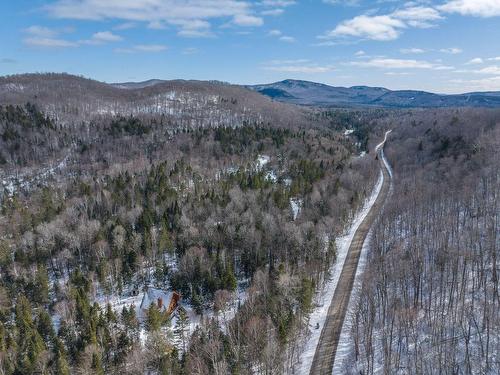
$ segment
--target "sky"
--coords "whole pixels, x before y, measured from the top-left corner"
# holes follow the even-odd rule
[[[415,89],[441,93],[500,90],[500,0],[424,0],[411,2],[388,0],[257,0],[0,0],[0,76],[30,72],[67,72],[107,82],[145,81],[152,78],[217,80],[240,84],[269,83],[289,78],[313,81],[338,86],[368,85],[386,87],[390,89]]]

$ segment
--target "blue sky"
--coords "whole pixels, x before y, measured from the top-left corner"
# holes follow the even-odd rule
[[[390,0],[367,1],[359,0],[261,0],[257,1],[223,0],[2,0],[0,4],[0,75],[30,72],[68,72],[108,82],[139,81],[154,78],[219,80],[242,84],[266,83],[287,78],[303,79],[340,86],[365,85],[387,87],[391,89],[421,89],[435,92],[452,93],[472,91],[500,90],[500,0],[428,0],[407,2]]]

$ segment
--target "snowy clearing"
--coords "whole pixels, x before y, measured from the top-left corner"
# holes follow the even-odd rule
[[[347,136],[353,133],[355,131],[352,129],[347,129],[346,131],[345,129],[344,135]]]
[[[290,198],[290,204],[292,212],[293,218],[293,220],[296,220],[300,212],[302,205],[303,202],[302,199],[298,198]]]
[[[256,162],[257,164],[256,169],[257,167],[257,171],[259,171],[263,169],[269,162],[270,161],[270,157],[266,155],[259,155]]]

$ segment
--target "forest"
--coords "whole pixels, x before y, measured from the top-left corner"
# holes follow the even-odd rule
[[[305,108],[271,102],[250,91],[220,84],[175,83],[164,96],[160,86],[126,94],[73,76],[15,78],[40,94],[65,80],[75,96],[49,95],[32,100],[12,92],[0,107],[0,374],[290,374],[301,359],[303,341],[315,323],[308,319],[337,259],[337,238],[343,235],[373,189],[380,173],[373,149],[387,130],[392,130],[385,153],[395,172],[389,199],[376,223],[351,328],[352,352],[341,364],[346,373],[493,374],[500,370],[498,266],[500,111],[477,109],[408,109],[402,110]],[[167,303],[173,292],[181,296],[171,311]]]
[[[10,175],[3,176],[0,256],[1,262],[0,367],[5,374],[136,373],[250,373],[255,371],[283,373],[295,349],[295,337],[307,330],[306,317],[312,306],[315,289],[325,278],[329,265],[335,262],[335,233],[340,233],[375,181],[371,158],[352,158],[362,150],[356,141],[334,128],[335,114],[329,114],[330,124],[276,126],[266,123],[249,123],[226,126],[180,129],[162,122],[162,117],[101,116],[82,126],[61,124],[33,103],[1,107],[2,159]],[[175,314],[168,314],[153,303],[142,311],[137,305],[148,288],[177,291],[183,299]]]
[[[500,191],[499,168],[500,130],[498,126],[498,111],[449,110],[444,112],[408,114],[397,121],[389,118],[376,125],[394,129],[385,153],[393,166],[395,176],[392,194],[374,230],[358,303],[353,312],[351,332],[353,339],[351,355],[340,366],[345,373],[424,374],[497,374],[500,370],[500,331],[498,262],[500,212],[498,201]]]

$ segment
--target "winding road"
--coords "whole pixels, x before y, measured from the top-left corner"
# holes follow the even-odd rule
[[[337,348],[354,283],[357,268],[363,245],[367,236],[389,193],[392,176],[391,170],[383,154],[383,149],[388,136],[391,131],[387,131],[383,141],[375,147],[383,176],[382,186],[374,203],[366,216],[356,231],[349,247],[339,280],[329,307],[326,320],[322,330],[312,363],[310,373],[311,375],[324,374],[332,374]]]

